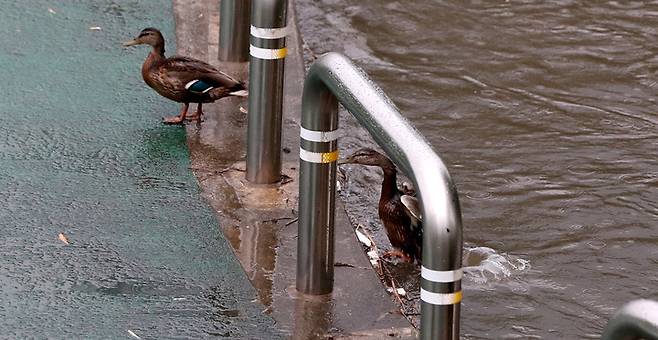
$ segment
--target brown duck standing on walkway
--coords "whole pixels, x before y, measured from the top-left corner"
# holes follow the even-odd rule
[[[142,75],[145,82],[162,96],[177,102],[183,103],[183,108],[178,116],[164,117],[163,122],[167,124],[180,124],[184,123],[190,103],[198,103],[196,114],[187,119],[195,119],[200,123],[203,113],[201,104],[213,102],[221,98],[229,96],[246,96],[247,92],[243,83],[238,81],[205,62],[188,57],[180,56],[165,57],[165,40],[160,31],[154,28],[147,28],[142,30],[138,37],[125,43],[124,46],[131,46],[145,44],[152,46],[152,50],[146,59],[142,67]]]
[[[378,212],[391,244],[396,250],[385,253],[383,257],[398,256],[409,262],[416,260],[421,262],[422,244],[422,225],[420,221],[420,211],[417,199],[400,191],[397,186],[397,170],[394,164],[384,155],[370,148],[362,148],[338,163],[341,164],[359,164],[380,167],[383,171],[383,180],[378,207]]]

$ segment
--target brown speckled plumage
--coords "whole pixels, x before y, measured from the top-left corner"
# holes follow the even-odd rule
[[[166,58],[152,50],[142,68],[142,74],[144,81],[161,95],[172,100],[183,103],[208,103],[227,96],[230,92],[244,90],[244,85],[205,62],[182,56],[175,56]],[[195,80],[200,80],[215,87],[211,90],[205,93],[195,93],[185,89],[185,85],[189,82]]]
[[[146,28],[140,33],[139,37],[125,44],[127,46],[142,44],[152,45],[152,49],[142,66],[142,77],[147,84],[162,96],[177,102],[185,104],[180,116],[176,118],[165,119],[165,122],[174,123],[181,123],[185,117],[188,103],[198,103],[199,107],[197,112],[200,119],[202,103],[209,103],[231,95],[244,96],[246,91],[244,84],[217,69],[208,63],[195,59],[183,56],[173,56],[169,58],[165,58],[165,42],[163,36],[156,28]],[[190,88],[186,88],[190,83],[195,81],[204,86],[204,91],[195,91]]]

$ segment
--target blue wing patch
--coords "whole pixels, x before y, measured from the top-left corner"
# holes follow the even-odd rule
[[[196,93],[205,93],[209,91],[214,88],[213,86],[209,84],[197,79],[198,80],[193,80],[189,82],[185,85],[185,89],[191,92]]]

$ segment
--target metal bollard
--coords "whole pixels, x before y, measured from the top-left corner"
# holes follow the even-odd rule
[[[219,52],[219,60],[231,62],[244,62],[249,60],[249,26],[250,20],[251,0],[221,0],[220,9],[220,29]]]
[[[297,264],[296,286],[298,291],[308,294],[319,295],[332,293],[334,281],[334,237],[336,182],[336,162],[338,158],[338,102],[335,96],[321,83],[312,78],[313,73],[309,73],[304,85],[302,104],[302,123],[300,127],[301,142],[300,147],[299,202]]]
[[[603,340],[613,340],[624,339],[633,340],[637,339],[658,340],[658,302],[644,299],[629,302],[617,311],[605,328],[601,338]]]
[[[334,224],[338,121],[337,103],[341,103],[371,135],[396,165],[413,180],[420,198],[423,220],[423,243],[420,296],[421,300],[421,339],[459,339],[462,267],[461,263],[463,246],[461,212],[457,191],[444,163],[423,137],[401,114],[389,98],[366,75],[347,58],[337,53],[327,53],[312,65],[305,80],[302,101],[299,189],[298,245],[296,287],[302,293],[317,295],[331,293],[333,286]]]
[[[252,0],[251,17],[251,33],[249,81],[249,112],[248,116],[246,178],[251,182],[259,184],[274,183],[279,181],[281,176],[281,138],[283,95],[284,67],[286,53],[285,38],[287,31],[286,24],[287,0]]]

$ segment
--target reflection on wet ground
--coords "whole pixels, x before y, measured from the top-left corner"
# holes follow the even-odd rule
[[[299,115],[303,75],[303,70],[296,33],[293,29],[287,38],[286,77],[282,145],[282,182],[274,185],[248,183],[245,178],[244,154],[246,147],[244,137],[246,126],[245,113],[239,108],[246,106],[246,99],[234,98],[206,106],[206,119],[201,128],[190,125],[187,129],[193,169],[205,196],[221,222],[221,228],[253,284],[258,290],[259,299],[267,306],[262,312],[276,320],[278,329],[294,339],[337,338],[354,336],[375,339],[389,336],[411,338],[415,333],[390,299],[358,247],[348,220],[339,203],[336,215],[335,245],[334,290],[330,295],[319,297],[296,293],[295,285],[297,254],[297,169],[299,165]],[[177,41],[179,46],[202,58],[217,54],[211,49],[205,52],[197,37],[207,35],[209,39],[218,28],[215,21],[194,20],[190,22],[184,19],[212,17],[219,7],[216,0],[205,1],[175,0],[177,18]],[[222,68],[232,74],[246,75],[247,64],[221,63]],[[219,63],[209,58],[211,63]]]
[[[241,254],[243,266],[247,268],[248,277],[254,285],[259,293],[260,300],[267,306],[272,305],[272,280],[271,275],[273,271],[275,262],[275,252],[274,248],[278,242],[276,230],[277,228],[276,224],[269,223],[265,223],[251,227],[247,227],[241,230],[237,227],[225,230],[225,234],[232,244],[233,248]]]
[[[317,55],[331,50],[345,53],[363,67],[428,139],[446,162],[460,192],[467,254],[483,260],[475,267],[465,269],[462,333],[468,339],[501,338],[525,338],[572,339],[596,337],[615,309],[630,300],[642,297],[657,299],[658,272],[652,270],[658,263],[656,246],[658,215],[658,144],[656,104],[658,80],[654,43],[658,34],[658,13],[655,2],[590,2],[568,1],[537,2],[439,1],[434,2],[298,0],[300,27],[309,51]],[[369,230],[385,250],[387,241],[378,222],[376,207],[381,178],[377,170],[348,167],[342,195],[352,216]],[[366,132],[357,129],[353,120],[343,119],[340,126],[349,130],[341,140],[341,148],[348,152],[372,143]]]

